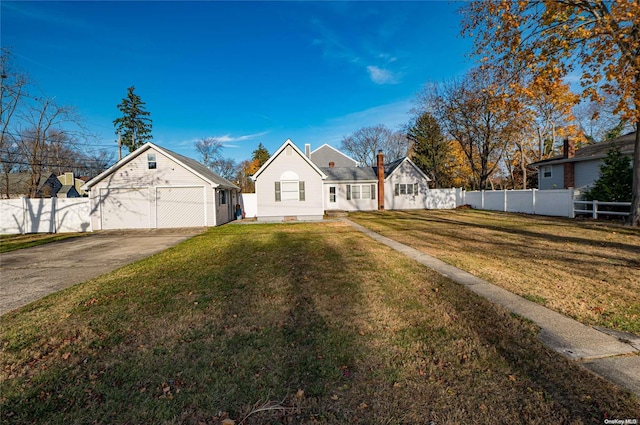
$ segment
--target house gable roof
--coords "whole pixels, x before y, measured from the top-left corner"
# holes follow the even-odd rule
[[[149,149],[153,148],[162,153],[212,185],[212,186],[239,190],[239,187],[220,176],[202,164],[194,160],[149,142],[143,145],[94,178],[85,183],[82,187],[83,190],[87,190],[124,166],[134,159],[138,157]]]
[[[338,164],[344,163],[348,163],[353,164],[354,167],[358,165],[357,161],[340,151],[328,144],[324,144],[310,153],[310,159],[317,165],[322,168],[328,166],[329,162],[335,162]],[[342,165],[338,165],[339,167],[343,167]]]
[[[310,166],[320,175],[323,180],[327,178],[327,175],[317,166],[305,155],[300,150],[291,140],[292,139],[287,139],[278,149],[260,168],[251,178],[255,181],[264,170],[268,168],[271,163],[282,153],[287,146],[291,146],[298,155]]]
[[[396,160],[390,163],[384,165],[384,169],[385,181],[404,163],[408,163],[412,167],[427,181],[432,181],[429,177],[407,157],[403,157]],[[377,174],[377,167],[373,167],[373,169]]]
[[[574,157],[570,158],[566,158],[562,155],[556,156],[529,164],[533,167],[538,167],[546,165],[552,165],[573,162],[578,162],[587,161],[605,158],[612,145],[616,144],[622,153],[628,155],[632,155],[634,151],[635,137],[635,131],[606,142],[601,142],[586,146],[575,151]]]

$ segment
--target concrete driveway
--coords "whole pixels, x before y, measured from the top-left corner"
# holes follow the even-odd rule
[[[205,231],[207,228],[182,228],[174,229],[101,231],[86,236],[0,254],[0,315],[23,306],[54,292],[98,276],[166,249]]]

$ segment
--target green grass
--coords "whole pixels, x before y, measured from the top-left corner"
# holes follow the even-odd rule
[[[444,261],[519,295],[587,324],[607,327],[640,335],[640,229],[604,222],[558,218],[475,210],[422,210],[418,211],[392,211],[350,214],[351,219],[377,232]]]
[[[27,424],[88,423],[218,424],[227,417],[246,424],[322,423],[398,424],[459,423],[602,423],[603,417],[630,418],[640,417],[639,400],[543,347],[536,337],[537,329],[437,274],[340,223],[227,226],[212,229],[173,248],[93,280],[52,295],[0,318],[0,342],[3,348],[2,389],[0,393],[0,413],[3,423]]]
[[[0,253],[15,251],[15,250],[37,246],[66,239],[79,237],[87,235],[89,233],[64,233],[60,234],[36,234],[14,235],[0,235]]]

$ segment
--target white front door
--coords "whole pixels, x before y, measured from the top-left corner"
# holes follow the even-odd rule
[[[338,200],[338,187],[336,186],[329,186],[328,189],[328,205],[327,209],[330,210],[335,210],[339,208],[338,205],[339,204]]]

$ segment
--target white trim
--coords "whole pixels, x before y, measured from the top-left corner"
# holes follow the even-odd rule
[[[262,172],[269,167],[269,166],[279,155],[287,146],[291,146],[303,159],[308,164],[321,176],[322,180],[325,180],[327,177],[306,155],[290,140],[292,139],[287,139],[280,147],[260,168],[251,178],[254,182]]]

